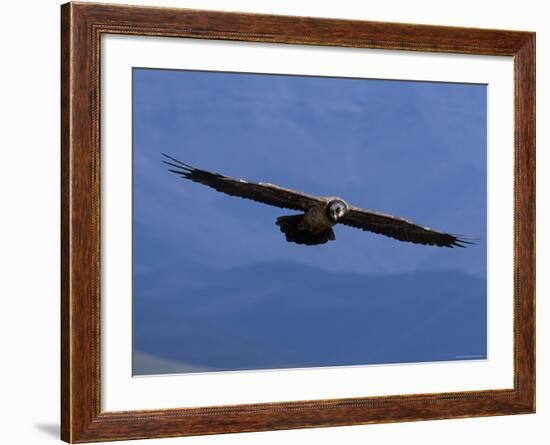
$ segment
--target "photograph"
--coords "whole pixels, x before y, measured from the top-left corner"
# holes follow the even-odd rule
[[[188,70],[136,67],[132,68],[132,372],[133,376],[449,362],[487,360],[487,84]]]
[[[550,421],[549,345],[550,283],[550,237],[544,233],[550,216],[550,179],[543,167],[550,164],[550,91],[544,80],[550,71],[548,4],[538,1],[449,3],[433,0],[380,2],[280,0],[31,0],[5,3],[2,12],[3,69],[2,186],[2,295],[6,303],[2,319],[2,444],[19,445],[142,443],[149,445],[478,445],[547,445]]]
[[[544,27],[533,7],[530,20],[522,21],[515,8],[501,7],[496,16],[487,4],[446,15],[432,5],[397,8],[382,3],[343,11],[339,2],[328,9],[276,5],[248,10],[227,5],[118,4],[87,2],[65,2],[56,13],[57,45],[58,58],[30,49],[35,66],[45,66],[40,56],[60,66],[41,72],[41,78],[53,72],[60,88],[41,88],[40,94],[61,95],[31,121],[34,109],[18,98],[27,129],[16,131],[18,144],[29,135],[59,134],[61,160],[56,169],[59,204],[37,197],[38,188],[16,169],[31,191],[14,214],[18,224],[43,218],[39,205],[56,211],[59,222],[58,320],[55,332],[60,344],[58,356],[59,410],[58,435],[68,444],[229,434],[229,440],[265,436],[281,443],[280,433],[299,443],[351,442],[341,433],[348,425],[392,443],[411,442],[413,428],[423,440],[469,442],[482,435],[518,442],[517,432],[535,428],[536,400],[536,255],[536,46]],[[43,279],[32,279],[28,267],[18,284],[31,281],[41,288],[27,294],[41,296]],[[44,84],[29,67],[26,88]],[[451,428],[443,418],[478,426]],[[34,159],[28,164],[14,159],[9,166],[47,165]],[[32,321],[51,319],[41,308]],[[17,247],[26,265],[29,252]],[[52,160],[41,142],[39,154]],[[60,125],[46,120],[56,114]],[[276,430],[312,429],[302,433]],[[50,391],[51,379],[40,386]]]

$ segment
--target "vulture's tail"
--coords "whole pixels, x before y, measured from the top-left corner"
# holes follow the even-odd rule
[[[316,245],[323,244],[331,240],[335,240],[335,236],[333,230],[329,229],[318,233],[314,233],[303,229],[300,225],[304,215],[291,215],[289,216],[281,216],[277,218],[276,223],[280,228],[281,232],[285,233],[286,240],[297,244]]]

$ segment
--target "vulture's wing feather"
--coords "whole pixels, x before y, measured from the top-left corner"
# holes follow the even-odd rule
[[[221,174],[198,169],[165,154],[162,154],[168,159],[163,162],[171,167],[169,170],[183,178],[208,186],[218,191],[229,195],[247,199],[282,208],[304,211],[323,200],[315,196],[267,183],[259,183],[228,177]]]
[[[460,236],[435,231],[430,228],[421,226],[402,218],[359,208],[351,207],[346,215],[339,220],[340,223],[366,231],[368,231],[387,236],[398,240],[420,244],[444,247],[465,247],[465,244],[473,244]]]

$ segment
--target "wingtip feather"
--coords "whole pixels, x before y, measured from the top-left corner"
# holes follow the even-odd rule
[[[196,170],[196,168],[177,159],[165,153],[161,152],[162,155],[174,162],[178,164],[178,167],[184,167],[191,170]],[[167,163],[169,163],[168,162],[164,160],[161,162]],[[172,165],[174,164],[170,164],[168,165]]]
[[[191,167],[185,166],[184,166],[163,160],[160,162],[162,162],[170,166],[184,170],[189,171],[194,171],[195,169]]]
[[[451,247],[455,247],[466,248],[468,244],[469,245],[475,245],[475,243],[465,239],[461,238],[457,238],[448,246]]]

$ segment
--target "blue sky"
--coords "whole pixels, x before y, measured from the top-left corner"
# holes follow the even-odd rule
[[[156,369],[207,369],[208,370],[256,369],[264,367],[325,366],[334,364],[384,363],[385,362],[451,360],[455,356],[485,356],[485,317],[472,317],[471,313],[483,315],[486,305],[486,85],[135,69],[133,73],[134,126],[134,350],[148,359],[147,365],[134,367],[151,369],[151,363],[172,363],[173,367]],[[464,250],[416,246],[343,226],[335,226],[336,241],[321,246],[301,246],[287,243],[275,225],[275,217],[293,212],[227,196],[200,185],[182,180],[167,171],[161,162],[161,151],[203,169],[298,189],[309,193],[341,196],[351,204],[401,216],[442,231],[478,237],[477,244]],[[258,334],[258,326],[270,326],[271,301],[287,294],[309,303],[303,308],[306,314],[343,302],[336,290],[315,307],[320,290],[298,289],[300,282],[290,278],[295,270],[302,270],[311,280],[328,280],[355,295],[350,312],[370,308],[367,317],[375,317],[372,297],[361,298],[361,292],[370,286],[378,292],[389,292],[379,277],[391,277],[396,284],[404,284],[390,291],[406,297],[407,289],[416,289],[428,302],[420,314],[417,299],[403,301],[396,296],[375,304],[382,314],[399,299],[401,316],[389,310],[385,322],[394,330],[377,339],[377,353],[371,348],[349,349],[347,356],[330,348],[328,339],[303,343],[303,350],[287,351],[288,341],[274,323],[272,331]],[[448,314],[453,332],[447,329],[448,342],[438,350],[429,337],[442,334],[436,315]],[[426,324],[414,347],[404,341],[399,348],[398,329]],[[452,293],[456,301],[449,301],[449,289],[424,287],[418,280],[443,284],[447,279],[457,283]],[[276,320],[284,327],[294,322],[299,336],[299,320],[292,321],[291,307]],[[469,299],[464,300],[460,310],[441,304],[455,304],[462,286]],[[351,331],[330,338],[336,345],[348,344]],[[217,340],[212,328],[206,333],[201,331],[211,323],[221,328]],[[246,289],[246,277],[255,272],[257,279],[247,284],[259,287]],[[467,335],[454,332],[463,328],[479,334]],[[367,335],[368,330],[353,331],[353,336]],[[344,325],[350,313],[343,313],[339,321]],[[224,288],[219,280],[235,283]],[[384,349],[384,338],[393,346]],[[266,282],[277,289],[265,289]],[[231,346],[222,343],[232,337]]]

